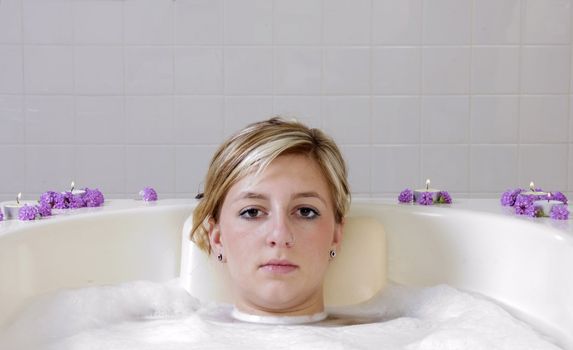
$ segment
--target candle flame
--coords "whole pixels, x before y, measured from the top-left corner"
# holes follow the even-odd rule
[[[551,192],[550,191],[547,195],[547,201],[549,202],[552,196]]]
[[[533,181],[531,181],[530,184],[530,189],[531,191],[535,191],[535,186]]]
[[[22,194],[20,191],[17,196],[17,204],[20,204],[20,201]]]
[[[428,190],[430,185],[430,179],[427,179],[426,182],[426,190]]]
[[[73,191],[75,187],[75,183],[73,180],[71,183],[71,188],[70,192],[74,192]]]

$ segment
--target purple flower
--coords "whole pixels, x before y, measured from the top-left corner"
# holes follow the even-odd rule
[[[67,195],[68,197],[69,202],[68,205],[69,208],[74,209],[85,207],[86,205],[82,197],[83,197],[83,195],[79,195],[71,194],[71,192],[68,192],[72,195]]]
[[[561,192],[554,192],[553,194],[552,192],[551,199],[554,200],[555,200],[563,202],[565,204],[569,203],[568,202],[568,200],[566,196]]]
[[[534,199],[532,198],[533,196],[522,195],[518,195],[514,205],[515,209],[515,213],[518,215],[524,215],[532,216],[531,214],[532,209],[534,214],[535,213],[535,209],[533,205]]]
[[[104,204],[104,196],[102,192],[97,189],[92,189],[86,188],[86,192],[83,197],[83,201],[84,201],[86,206],[89,207],[98,207]]]
[[[423,192],[418,199],[418,204],[423,205],[432,205],[433,203],[433,198],[432,193],[428,192]]]
[[[64,209],[68,208],[67,203],[66,197],[64,194],[60,193],[56,193],[54,197],[55,197],[54,202],[53,208],[56,209]]]
[[[51,216],[52,214],[52,208],[49,204],[41,203],[38,205],[37,206],[38,212],[41,217]]]
[[[413,198],[413,193],[410,189],[406,188],[406,189],[402,191],[399,195],[398,200],[401,203],[408,203],[412,202]]]
[[[515,203],[518,195],[524,190],[520,189],[515,189],[513,190],[508,190],[503,193],[501,197],[501,204],[504,206],[514,206]]]
[[[450,195],[447,191],[439,191],[437,195],[437,202],[440,203],[450,204],[452,203],[452,199]]]
[[[537,207],[532,204],[532,205],[526,208],[524,213],[523,215],[531,217],[538,217],[542,216],[542,209],[539,207]]]
[[[4,216],[1,210],[0,211],[0,221],[3,221],[4,220]]]
[[[42,194],[40,198],[40,204],[42,204],[50,206],[50,208],[53,208],[56,203],[57,197],[58,197],[58,193],[53,191],[47,191]]]
[[[75,195],[69,191],[62,194],[56,194],[56,198],[54,208],[59,209],[78,208],[85,207],[85,203],[81,195]]]
[[[19,215],[18,213],[19,220],[26,221],[35,220],[38,215],[39,215],[37,206],[32,206],[25,204],[27,205],[25,205],[19,209]]]
[[[145,202],[146,201],[156,201],[158,198],[156,191],[153,188],[149,187],[145,187],[144,189],[139,192],[139,194]]]
[[[550,217],[553,219],[560,220],[568,220],[569,213],[568,209],[566,205],[553,205],[551,209]]]

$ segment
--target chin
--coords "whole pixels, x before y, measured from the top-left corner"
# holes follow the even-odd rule
[[[278,312],[286,310],[297,309],[302,305],[307,305],[310,299],[314,299],[314,295],[322,292],[318,291],[310,291],[299,288],[295,288],[292,286],[288,286],[275,284],[264,288],[255,292],[259,300],[258,304],[266,309]]]

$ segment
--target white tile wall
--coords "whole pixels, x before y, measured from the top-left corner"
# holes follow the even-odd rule
[[[175,2],[175,41],[177,45],[188,45],[199,44],[210,45],[221,44],[223,41],[223,0],[188,0]]]
[[[478,1],[473,1],[473,43],[478,45],[489,44],[518,44],[520,40],[521,8],[521,0],[480,0]]]
[[[80,186],[100,187],[108,198],[133,197],[143,186],[153,186],[164,196],[189,197],[201,189],[202,177],[212,154],[223,139],[246,124],[280,114],[324,129],[335,137],[348,161],[351,186],[357,196],[394,196],[405,187],[417,188],[429,177],[434,185],[460,195],[495,198],[505,188],[525,186],[532,180],[543,188],[573,192],[573,94],[571,0],[82,0],[1,0],[0,5],[0,151],[3,155],[0,176],[0,200],[11,199],[21,190],[30,199],[49,189],[65,189],[73,179]]]

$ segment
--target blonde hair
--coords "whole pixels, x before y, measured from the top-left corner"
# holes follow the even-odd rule
[[[212,218],[218,222],[221,207],[228,192],[233,185],[245,176],[252,173],[260,173],[278,156],[288,154],[300,154],[307,155],[316,161],[326,179],[331,192],[336,222],[341,223],[350,205],[350,193],[347,178],[347,171],[345,162],[338,147],[331,138],[319,129],[310,128],[296,121],[287,121],[278,117],[251,124],[232,136],[221,145],[212,158],[206,177],[204,192],[200,197],[200,201],[193,213],[193,225],[190,236],[191,240],[207,253],[211,252],[207,222]]]

